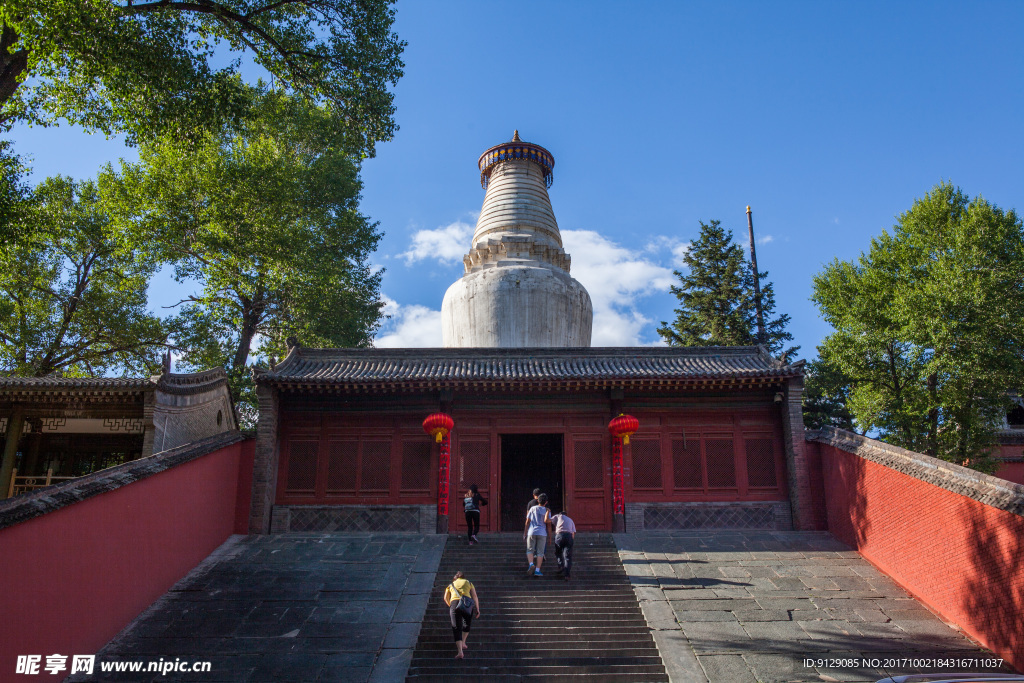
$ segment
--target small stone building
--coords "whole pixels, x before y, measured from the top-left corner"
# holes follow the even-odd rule
[[[80,476],[121,463],[144,457],[219,433],[236,429],[236,422],[225,372],[219,368],[198,373],[186,374],[165,373],[151,378],[71,378],[52,376],[38,378],[0,377],[0,432],[4,443],[2,464],[0,468],[0,498]]]

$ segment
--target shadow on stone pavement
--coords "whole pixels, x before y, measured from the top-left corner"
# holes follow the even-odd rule
[[[893,674],[954,671],[1010,671],[987,666],[992,655],[945,623],[844,544],[824,532],[680,531],[615,536],[623,562],[673,681],[749,682],[794,681],[875,681]]]
[[[233,537],[157,601],[97,654],[94,676],[73,676],[69,681],[396,681],[405,677],[446,537],[412,534],[344,533],[332,534],[293,534]],[[161,660],[210,661],[209,673],[100,673],[104,662],[157,662]]]

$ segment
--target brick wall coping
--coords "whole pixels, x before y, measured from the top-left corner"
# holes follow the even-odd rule
[[[6,528],[146,478],[196,459],[230,445],[243,441],[246,437],[238,431],[219,434],[147,457],[125,463],[0,502],[0,529]]]
[[[823,443],[915,478],[1004,511],[1024,517],[1024,486],[1017,484],[930,456],[915,452],[850,432],[832,427],[825,427],[818,430],[806,430],[805,440]]]

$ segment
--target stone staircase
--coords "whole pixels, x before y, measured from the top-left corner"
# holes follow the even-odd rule
[[[594,680],[609,682],[668,681],[664,666],[619,558],[613,539],[608,534],[578,533],[576,539],[572,581],[566,583],[557,572],[553,549],[549,544],[542,577],[526,577],[525,545],[520,534],[482,534],[480,545],[468,546],[464,536],[448,538],[406,681],[508,681],[541,680],[548,682]],[[474,583],[481,601],[482,617],[473,621],[465,658],[457,661],[447,608],[442,601],[443,591],[459,569]]]

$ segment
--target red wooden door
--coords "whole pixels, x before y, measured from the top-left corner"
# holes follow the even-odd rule
[[[568,439],[568,451],[565,458],[565,475],[567,494],[567,505],[569,513],[579,530],[611,530],[610,459],[609,438],[603,434],[585,435],[580,434]]]
[[[498,502],[492,499],[491,476],[492,440],[489,434],[479,435],[460,435],[456,443],[451,463],[450,480],[451,498],[449,524],[451,530],[464,532],[466,528],[464,509],[464,496],[470,484],[477,484],[480,493],[490,504],[481,508],[480,531],[485,532],[492,530],[492,509]]]

